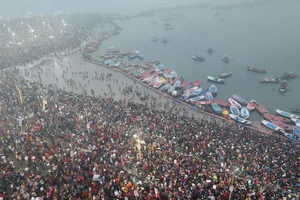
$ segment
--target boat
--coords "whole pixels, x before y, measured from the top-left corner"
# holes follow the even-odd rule
[[[279,83],[279,78],[278,77],[274,78],[276,77],[265,77],[261,79],[260,82],[261,83]]]
[[[128,54],[128,59],[133,59],[137,57],[137,55],[135,54],[130,54],[129,56]]]
[[[295,73],[291,72],[285,72],[284,74],[280,76],[280,78],[286,80],[296,78],[298,77]]]
[[[300,109],[298,108],[294,109],[293,110],[292,108],[291,113],[296,113],[300,114]]]
[[[247,105],[247,109],[250,111],[254,110],[256,108],[257,104],[256,100],[251,100]]]
[[[168,79],[168,78],[172,78],[171,77],[169,74],[165,73],[163,73],[163,76]]]
[[[215,84],[211,84],[209,88],[209,93],[210,91],[212,95],[216,95],[217,93],[217,88]]]
[[[230,62],[228,57],[225,53],[222,58],[222,61],[227,64]]]
[[[206,60],[201,56],[194,55],[193,57],[192,55],[192,59],[196,61],[204,62]]]
[[[230,107],[230,103],[229,102],[217,99],[214,98],[212,101],[214,102],[212,103],[216,103],[223,107]]]
[[[270,113],[269,112],[262,104],[257,103],[256,106],[257,111],[262,115],[266,115]]]
[[[189,82],[186,80],[182,82],[180,86],[180,88],[182,88],[186,87]]]
[[[202,91],[202,88],[199,88],[195,90],[191,93],[191,96],[195,96],[199,95]]]
[[[207,79],[210,81],[220,83],[224,83],[224,79],[219,78],[210,76],[207,76]]]
[[[207,95],[205,94],[209,91],[207,87],[206,89],[202,90],[199,95]]]
[[[140,54],[137,54],[137,57],[140,59],[144,59],[144,55]]]
[[[243,105],[247,105],[248,103],[249,102],[239,96],[238,95],[234,95],[232,96],[234,100],[235,100],[239,103]]]
[[[259,73],[266,73],[267,71],[265,69],[261,68],[252,67],[248,66],[247,69],[249,71],[251,71]]]
[[[244,124],[249,125],[253,123],[245,119],[240,117],[233,114],[229,114],[230,118],[239,123],[240,123]]]
[[[111,61],[109,65],[110,67],[114,67],[116,63],[114,62],[116,61]]]
[[[200,79],[198,79],[193,82],[193,86],[200,86],[201,83]]]
[[[249,111],[246,107],[242,107],[241,110],[241,117],[245,119],[248,119],[249,117]]]
[[[196,105],[198,105],[198,107],[202,107],[200,106],[204,105],[206,106],[212,104],[212,101],[198,101],[197,100]]]
[[[212,48],[208,48],[207,51],[207,53],[212,54],[213,52]]]
[[[164,91],[168,90],[171,85],[172,84],[168,83],[165,85],[161,88],[160,87],[160,91],[164,92]]]
[[[206,100],[208,101],[212,101],[213,100],[213,96],[211,92],[208,91],[205,96]]]
[[[201,96],[199,96],[188,99],[187,101],[191,102],[200,101],[204,99],[206,97],[203,95]]]
[[[165,30],[173,30],[173,27],[165,27]]]
[[[198,89],[198,87],[196,86],[191,88],[190,88],[184,91],[185,92],[190,92],[191,93]]]
[[[185,90],[189,89],[193,87],[194,87],[193,83],[189,83],[182,89]]]
[[[190,92],[185,92],[182,96],[181,98],[184,100],[187,100],[190,96]]]
[[[299,136],[284,132],[284,136],[289,139],[293,141],[300,141],[300,140]]]
[[[150,77],[146,77],[146,78],[141,81],[143,82],[148,82],[154,78],[154,76],[148,76]]]
[[[242,107],[238,102],[231,98],[228,98],[228,100],[230,104],[235,106],[239,109]]]
[[[284,130],[280,127],[274,124],[269,121],[265,120],[261,120],[262,124],[266,126],[268,128],[275,131],[279,131],[284,132]]]
[[[300,137],[300,129],[299,128],[294,126],[293,129],[294,133],[299,137]]]
[[[212,103],[211,106],[214,111],[218,114],[221,114],[222,112],[222,108],[220,107],[221,106],[216,103]]]
[[[239,110],[235,105],[231,105],[230,108],[231,113],[234,115],[239,116],[240,115],[240,111]]]
[[[171,78],[176,78],[177,76],[177,74],[175,70],[172,70],[170,73]]]
[[[221,78],[225,78],[231,76],[232,76],[232,72],[225,72],[218,74],[218,77]]]
[[[112,60],[106,60],[104,63],[105,65],[109,65],[111,61]]]
[[[162,86],[163,82],[159,82],[161,81],[157,82],[153,85],[154,88],[158,88]]]
[[[296,126],[300,128],[300,119],[295,118],[291,118],[291,119],[295,124]]]
[[[284,80],[280,83],[279,90],[281,92],[286,92],[288,89],[288,84],[286,80]]]
[[[181,79],[180,78],[178,75],[175,79],[171,79],[168,81],[172,84],[173,84],[177,81]]]
[[[158,67],[158,69],[162,70],[166,69],[166,66],[162,64],[159,64]]]
[[[168,74],[168,72],[169,74],[171,70],[170,69],[170,68],[165,68],[163,71],[163,72]]]
[[[177,88],[181,85],[181,81],[179,80],[177,80],[174,84],[175,88]]]
[[[174,93],[172,92],[176,90],[175,89],[174,85],[171,85],[168,90],[168,93],[170,94]]]
[[[286,112],[278,109],[274,110],[276,111],[276,113],[284,117],[291,118],[295,118],[300,119],[300,116],[295,115],[291,113]]]
[[[265,119],[266,119],[276,125],[280,127],[286,131],[290,131],[288,132],[292,131],[292,130],[291,126],[284,123],[280,121],[272,120],[270,120],[265,117]]]
[[[117,53],[121,51],[118,49],[108,49],[107,52],[112,53]]]
[[[264,115],[264,118],[270,121],[278,121],[284,123],[290,123],[291,121],[291,119],[287,118],[274,115],[273,115],[267,114],[269,115]]]

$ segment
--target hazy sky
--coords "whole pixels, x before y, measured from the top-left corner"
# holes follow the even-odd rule
[[[253,4],[265,2],[276,1],[274,0],[184,0],[118,0],[0,0],[1,4],[0,9],[0,14],[4,17],[10,16],[12,18],[17,16],[17,14],[24,16],[26,13],[31,12],[36,15],[43,14],[51,14],[58,11],[58,10],[64,13],[77,12],[81,12],[85,13],[88,12],[111,13],[136,14],[141,11],[163,7],[168,7],[180,5],[191,4],[195,2],[209,2],[213,6],[221,6],[249,4]]]

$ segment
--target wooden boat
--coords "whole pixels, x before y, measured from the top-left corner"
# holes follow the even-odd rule
[[[251,100],[247,105],[247,109],[250,111],[254,110],[256,108],[257,104],[256,100]]]
[[[295,135],[288,133],[284,132],[284,136],[289,139],[293,141],[300,141],[300,138],[296,135]]]
[[[201,101],[202,100],[206,97],[204,96],[196,96],[198,97],[194,97],[187,100],[189,102]]]
[[[194,87],[193,87],[184,91],[185,92],[190,92],[191,93],[198,89],[198,87],[196,86]]]
[[[278,77],[274,78],[276,77],[264,77],[266,78],[262,78],[260,81],[260,83],[279,83],[279,78]]]
[[[261,104],[257,103],[256,106],[257,111],[262,115],[268,115],[269,113],[269,111]]]
[[[286,80],[296,78],[298,77],[295,73],[291,72],[285,72],[284,74],[280,76],[280,78]]]
[[[245,119],[248,119],[250,114],[249,115],[249,111],[246,107],[242,107],[241,110],[241,117]]]
[[[154,88],[158,88],[162,86],[163,82],[159,81],[160,82],[156,82],[153,86]]]
[[[208,91],[205,96],[206,100],[208,101],[212,101],[213,100],[213,96],[211,92]]]
[[[295,124],[296,126],[300,128],[300,119],[295,118],[291,118],[291,119]]]
[[[182,82],[180,86],[180,88],[182,88],[186,87],[189,82],[186,80]]]
[[[216,103],[212,103],[211,106],[214,111],[218,114],[221,114],[222,112],[222,108]]]
[[[194,55],[193,57],[192,55],[192,59],[196,61],[203,62],[206,60],[201,56]]]
[[[200,107],[203,105],[207,105],[206,106],[211,104],[213,102],[211,101],[197,101],[196,104],[199,108]]]
[[[202,88],[199,88],[195,90],[191,93],[191,96],[196,96],[200,95],[201,91],[202,93]]]
[[[206,89],[202,90],[199,95],[204,95],[205,96],[208,91],[209,91],[207,87]]]
[[[300,137],[300,129],[299,128],[294,126],[293,129],[294,133],[299,137]]]
[[[172,84],[168,83],[165,85],[161,88],[160,87],[160,91],[162,91],[163,92],[168,90],[171,85]]]
[[[261,120],[262,124],[266,126],[268,128],[275,131],[279,131],[284,132],[283,128],[280,127],[274,124],[269,121],[265,120]]]
[[[217,88],[215,84],[211,84],[209,88],[209,92],[211,92],[211,94],[216,95],[217,93]]]
[[[133,59],[137,57],[137,55],[135,54],[129,54],[128,57],[128,59]]]
[[[286,131],[291,131],[292,129],[290,126],[280,121],[272,120],[271,122],[278,126],[282,128]]]
[[[177,76],[177,74],[175,70],[172,70],[170,73],[171,78],[176,78]]]
[[[230,105],[230,103],[229,102],[217,99],[214,98],[212,101],[215,103],[216,103],[223,107],[229,107]]]
[[[163,72],[168,74],[168,72],[169,74],[171,70],[170,69],[170,68],[167,68],[163,70]]]
[[[103,56],[104,59],[111,59],[116,57],[113,55],[109,55],[107,56]]]
[[[181,85],[181,81],[179,80],[177,80],[174,84],[175,88],[179,87]]]
[[[189,89],[193,87],[194,87],[193,83],[189,83],[182,89],[185,90]]]
[[[248,66],[247,69],[249,71],[251,71],[259,73],[266,73],[267,71],[265,69],[261,68],[257,68]]]
[[[210,81],[220,83],[224,83],[224,79],[219,78],[210,76],[207,76],[207,79]]]
[[[230,104],[235,106],[239,109],[242,107],[238,102],[231,98],[228,98],[228,100]]]
[[[279,90],[281,92],[286,92],[288,89],[288,84],[286,80],[284,80],[280,83]]]
[[[141,81],[143,82],[148,82],[154,78],[154,76],[148,76],[150,77],[146,77],[146,78]]]
[[[291,113],[286,112],[278,109],[274,110],[276,111],[276,113],[284,117],[291,118],[298,118],[299,120],[300,116],[295,115]]]
[[[267,114],[269,115],[264,115],[264,118],[270,121],[274,121],[273,120],[282,122],[283,123],[290,123],[291,121],[291,119],[283,117],[273,115]]]
[[[190,96],[191,93],[189,92],[185,92],[182,96],[181,98],[184,100],[187,100]]]
[[[225,72],[218,74],[218,77],[221,78],[225,78],[231,76],[232,76],[232,72]]]
[[[193,86],[200,86],[201,82],[199,78],[197,81],[196,79],[193,83]]]
[[[239,123],[240,123],[248,125],[252,124],[253,123],[245,119],[235,115],[231,114],[229,114],[230,118]]]
[[[247,105],[248,103],[249,102],[237,95],[233,95],[233,99],[237,101],[239,103],[243,105]]]
[[[180,76],[178,76],[174,79],[169,80],[170,83],[173,84],[177,81],[180,80]]]
[[[237,116],[241,115],[240,114],[240,111],[239,110],[235,105],[231,105],[230,108],[231,113]]]

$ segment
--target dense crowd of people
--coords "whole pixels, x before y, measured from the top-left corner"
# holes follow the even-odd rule
[[[176,108],[176,104],[170,105],[165,110],[151,109],[143,104],[135,103],[126,99],[117,101],[110,95],[102,97],[74,93],[18,78],[7,70],[1,81],[1,120],[1,150],[0,197],[7,199],[63,199],[186,199],[281,199],[299,199],[300,174],[299,165],[300,161],[299,144],[283,141],[279,138],[255,132],[243,126],[179,115],[172,112]],[[113,79],[113,74],[101,74],[102,79]],[[133,93],[133,89],[127,86],[124,92]]]

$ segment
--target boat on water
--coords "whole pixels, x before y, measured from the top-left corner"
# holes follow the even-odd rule
[[[132,59],[137,58],[137,55],[135,54],[129,54],[128,57],[128,59]]]
[[[230,111],[233,115],[238,116],[240,115],[240,111],[239,110],[235,105],[231,105],[230,107]]]
[[[260,82],[261,83],[279,83],[279,78],[278,77],[274,78],[276,77],[265,77],[261,79]]]
[[[218,74],[218,77],[221,78],[225,78],[231,76],[232,76],[232,72],[225,72]]]
[[[212,48],[208,48],[207,51],[207,53],[212,54],[213,53],[213,49]]]
[[[284,132],[284,136],[289,139],[293,141],[300,141],[300,140],[299,136]]]
[[[262,115],[268,115],[269,113],[269,111],[261,104],[257,103],[256,106],[257,111]]]
[[[153,86],[155,88],[160,88],[162,86],[163,82],[159,81],[160,82],[156,82]]]
[[[214,98],[212,101],[215,103],[216,103],[223,107],[230,107],[230,103],[229,102],[217,99]]]
[[[171,85],[172,84],[168,83],[159,89],[161,90],[159,91],[162,91],[163,92],[168,90]]]
[[[168,90],[168,92],[171,96],[172,94],[175,90],[175,89],[174,85],[171,85]]]
[[[155,76],[150,76],[145,78],[141,81],[143,82],[147,82],[151,81],[154,77]]]
[[[202,90],[199,95],[204,95],[204,97],[209,90],[207,87],[206,89]]]
[[[207,76],[207,79],[210,81],[218,83],[224,83],[224,79],[219,78],[211,76]]]
[[[266,73],[267,71],[265,69],[261,68],[252,67],[248,66],[247,69],[249,71],[251,71],[259,73]]]
[[[268,128],[275,131],[279,131],[284,132],[283,128],[280,127],[274,124],[269,121],[265,120],[261,120],[262,124],[266,126]]]
[[[179,80],[177,80],[174,84],[175,88],[177,88],[181,85],[181,81]]]
[[[190,96],[191,93],[189,92],[185,92],[182,96],[181,98],[184,100],[187,100]]]
[[[300,128],[294,126],[293,129],[294,133],[299,137],[300,137]]]
[[[243,108],[242,107],[238,102],[231,98],[228,98],[228,100],[230,104],[235,106],[239,109]]]
[[[181,83],[180,87],[181,89],[186,87],[189,82],[186,80],[185,80]]]
[[[297,78],[298,76],[293,72],[285,72],[284,74],[280,76],[280,78],[285,80]]]
[[[162,71],[165,73],[170,73],[171,69],[170,71],[170,68],[166,68]]]
[[[217,88],[215,84],[211,84],[209,88],[209,93],[210,91],[212,95],[216,95],[217,93]]]
[[[264,115],[264,118],[270,121],[276,121],[284,123],[290,123],[291,121],[291,119],[279,116],[273,115],[267,114],[269,115]]]
[[[189,89],[193,87],[194,87],[193,83],[188,83],[183,89],[184,91]]]
[[[230,62],[228,57],[225,53],[222,58],[222,61],[227,64]]]
[[[158,69],[162,70],[166,69],[166,66],[162,64],[159,64],[158,67]]]
[[[111,61],[108,66],[113,67],[114,67],[116,63],[114,62],[116,61]]]
[[[204,99],[206,97],[202,95],[203,96],[199,96],[188,99],[187,101],[191,102],[200,101]]]
[[[257,104],[256,100],[251,100],[247,105],[247,109],[250,111],[254,110],[256,108]]]
[[[109,65],[111,61],[112,60],[106,60],[104,63],[105,65]]]
[[[298,108],[294,109],[293,110],[292,108],[291,113],[296,113],[300,114],[300,109]]]
[[[200,109],[202,106],[207,106],[211,104],[213,102],[211,101],[197,101],[196,104]]]
[[[202,62],[206,61],[204,60],[206,59],[201,56],[194,55],[193,57],[192,55],[192,59],[196,61]]]
[[[191,93],[198,89],[198,87],[196,86],[191,88],[190,88],[184,91],[185,92],[190,92]]]
[[[234,100],[235,100],[239,103],[243,105],[247,105],[248,103],[248,101],[247,101],[241,97],[237,95],[234,95],[232,96]]]
[[[242,107],[241,110],[241,117],[245,119],[248,119],[250,115],[249,111],[246,107]]]
[[[176,78],[177,76],[177,74],[175,70],[172,70],[170,73],[171,78]]]
[[[211,92],[208,91],[205,95],[206,100],[208,101],[212,101],[213,100],[213,96]]]
[[[248,125],[252,124],[252,122],[240,117],[233,114],[229,114],[230,118],[235,121],[239,123],[246,124],[244,125]]]
[[[165,30],[173,30],[173,27],[165,27]]]
[[[168,79],[169,78],[173,78],[167,73],[163,73],[163,76]]]
[[[199,95],[202,91],[202,88],[199,88],[195,90],[191,93],[191,96],[195,96]]]
[[[212,103],[211,106],[215,113],[216,111],[217,114],[221,114],[222,112],[222,108],[220,107],[221,106],[216,103]]]
[[[137,57],[140,59],[144,59],[144,55],[140,54],[137,54]]]
[[[284,80],[280,83],[279,90],[281,92],[286,92],[288,89],[288,84],[286,80]]]
[[[286,112],[278,109],[274,110],[276,111],[276,113],[284,117],[291,118],[295,118],[300,119],[300,116],[295,115],[291,113]]]
[[[200,79],[198,79],[193,82],[193,86],[200,86],[201,83]]]
[[[296,118],[291,118],[291,119],[295,124],[296,126],[300,128],[300,119]]]

